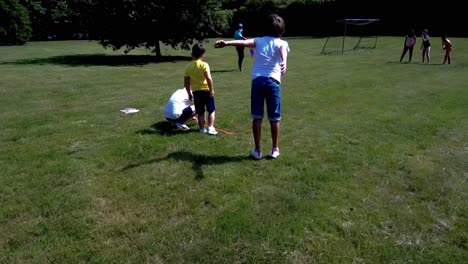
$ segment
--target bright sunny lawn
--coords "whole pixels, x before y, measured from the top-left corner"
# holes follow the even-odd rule
[[[234,134],[200,135],[193,122],[189,132],[171,130],[161,111],[172,92],[183,85],[183,71],[191,52],[163,48],[164,60],[158,61],[145,50],[136,50],[128,55],[104,49],[95,42],[80,41],[32,42],[24,46],[0,47],[0,263],[364,263],[468,263],[468,39],[450,38],[454,44],[451,65],[442,65],[443,55],[438,36],[433,36],[432,64],[421,64],[420,39],[411,64],[399,63],[404,37],[380,37],[376,48],[337,55],[320,55],[325,38],[288,38],[291,50],[287,72],[283,79],[283,117],[280,136],[281,156],[275,160],[251,160],[248,155],[253,146],[250,115],[250,73],[253,59],[246,56],[244,73],[237,70],[235,48],[213,49],[213,39],[205,43],[215,85],[216,109],[216,127]],[[263,152],[267,154],[271,146],[269,125],[264,121],[262,138]],[[128,107],[139,108],[139,113],[124,115],[119,110]]]

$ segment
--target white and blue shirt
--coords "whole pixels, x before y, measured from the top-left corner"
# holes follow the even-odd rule
[[[261,76],[266,77],[270,77],[275,79],[281,83],[281,69],[280,65],[282,62],[280,51],[280,47],[285,45],[288,53],[290,52],[290,50],[287,42],[278,37],[264,36],[266,37],[259,37],[254,39],[256,45],[255,52],[256,59],[255,59],[252,71],[252,79]]]

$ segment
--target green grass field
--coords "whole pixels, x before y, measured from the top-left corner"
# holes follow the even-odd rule
[[[214,49],[212,40],[205,44],[215,86],[217,127],[234,133],[211,136],[199,134],[194,123],[188,132],[171,130],[161,111],[173,90],[183,86],[183,71],[191,52],[163,48],[164,60],[157,61],[147,50],[136,50],[129,55],[104,49],[95,42],[80,41],[32,42],[24,46],[0,47],[0,263],[372,263],[468,263],[468,39],[453,38],[452,65],[442,65],[443,55],[438,39],[434,36],[431,65],[421,64],[421,52],[416,48],[412,64],[399,63],[403,37],[380,37],[376,48],[337,55],[320,55],[325,38],[289,38],[290,52],[287,74],[283,77],[283,117],[280,136],[281,156],[275,160],[251,160],[248,155],[253,146],[250,115],[250,73],[253,59],[246,56],[243,73],[237,70],[235,48]],[[263,122],[263,153],[268,153],[271,145],[268,122]],[[139,108],[140,113],[125,115],[118,111],[127,107]]]

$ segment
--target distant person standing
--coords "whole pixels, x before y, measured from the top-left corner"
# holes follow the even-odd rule
[[[400,59],[400,63],[401,63],[406,53],[409,52],[408,64],[409,63],[410,63],[412,59],[414,45],[416,44],[416,36],[413,29],[411,29],[405,38],[403,49]]]
[[[237,46],[236,49],[238,56],[238,67],[240,71],[243,71],[242,68],[243,61],[245,56],[244,55],[244,50],[245,48],[241,46]],[[243,40],[247,39],[243,36],[243,24],[241,23],[240,22],[237,26],[237,28],[234,34],[234,40]]]
[[[444,34],[442,37],[442,49],[445,50],[445,54],[443,64],[451,64],[451,61],[450,54],[453,48],[453,44],[451,42],[447,37],[448,36]]]
[[[430,56],[431,46],[427,29],[424,29],[422,33],[422,43],[421,47],[422,53],[422,63],[425,63],[426,60],[428,65],[429,63],[430,65]]]

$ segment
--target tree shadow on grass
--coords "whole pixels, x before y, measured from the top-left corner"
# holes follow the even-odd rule
[[[210,155],[206,155],[196,154],[186,151],[179,151],[168,154],[165,157],[152,159],[138,163],[130,164],[121,169],[121,171],[125,171],[140,166],[169,160],[184,161],[192,163],[192,168],[196,174],[194,179],[200,180],[204,178],[204,174],[202,168],[205,165],[217,165],[232,162],[240,162],[244,160],[248,160],[252,159],[248,156],[228,156]]]
[[[167,56],[157,57],[153,55],[117,55],[95,54],[82,54],[80,55],[75,55],[57,56],[45,58],[26,59],[14,61],[9,61],[0,63],[1,64],[24,65],[39,65],[50,64],[72,66],[140,66],[152,63],[161,63],[183,61],[190,61],[192,58],[188,56]]]

